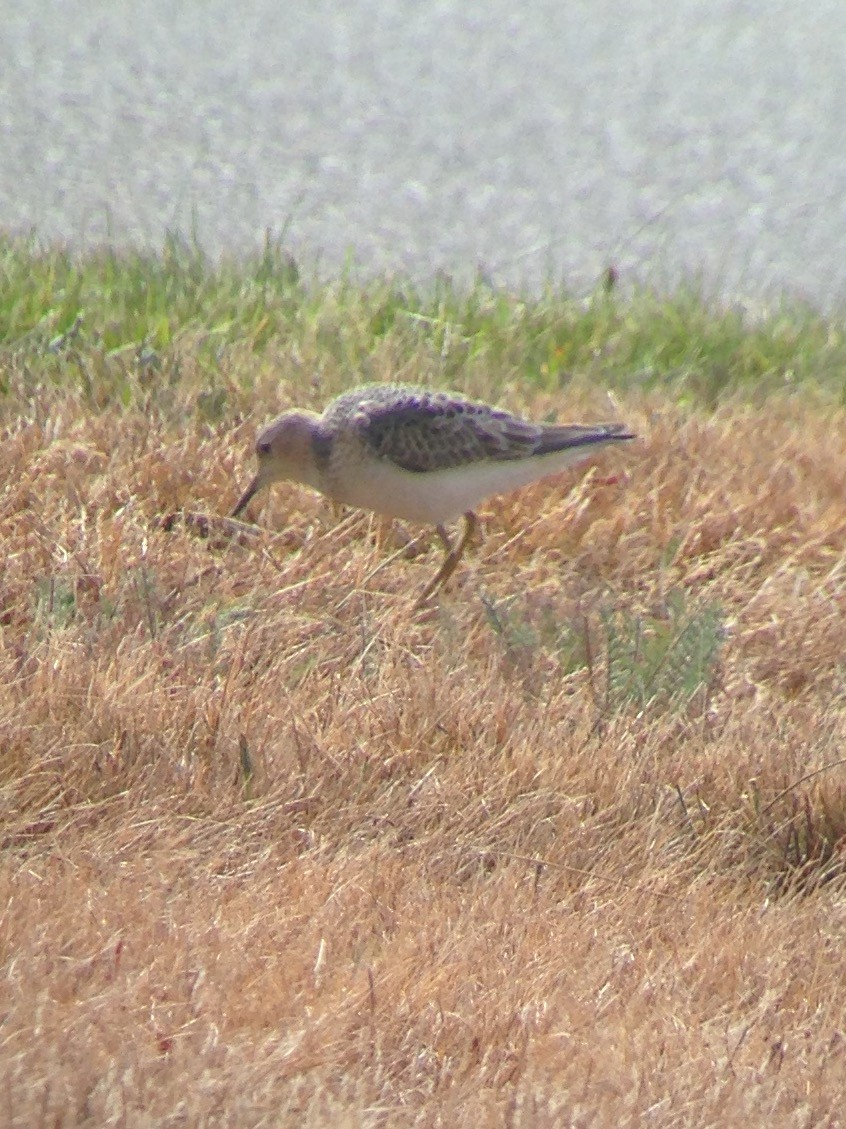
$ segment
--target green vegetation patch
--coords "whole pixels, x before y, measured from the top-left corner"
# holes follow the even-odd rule
[[[205,365],[203,409],[213,418],[220,414],[215,385],[226,383],[229,355],[284,358],[298,373],[324,375],[327,392],[360,380],[386,376],[498,391],[517,384],[555,393],[577,378],[619,389],[662,390],[681,401],[710,407],[727,394],[759,395],[810,384],[842,401],[846,346],[846,326],[841,315],[824,316],[800,305],[785,303],[770,309],[717,305],[692,289],[669,295],[601,286],[585,297],[550,288],[534,296],[497,289],[484,279],[463,288],[440,276],[424,288],[402,278],[360,279],[350,273],[330,281],[307,277],[281,243],[268,238],[261,252],[251,257],[212,259],[193,244],[174,237],[157,254],[104,247],[79,253],[29,238],[0,237],[0,392],[10,388],[9,360],[48,371],[56,378],[96,385],[127,399],[187,351]]]

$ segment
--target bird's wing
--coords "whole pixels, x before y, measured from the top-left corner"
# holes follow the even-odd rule
[[[342,423],[352,427],[375,455],[409,471],[428,472],[486,461],[516,460],[570,449],[585,448],[634,437],[622,424],[574,425],[542,424],[524,420],[504,410],[468,400],[454,394],[398,385],[372,385],[341,395],[327,410],[323,419],[332,427]]]
[[[412,472],[428,472],[490,460],[503,460],[524,458],[536,452],[543,435],[543,426],[522,420],[502,410],[460,399],[446,393],[416,391],[395,395],[388,401],[362,399],[352,419],[361,437],[377,456]]]

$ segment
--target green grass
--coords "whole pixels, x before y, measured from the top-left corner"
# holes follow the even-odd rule
[[[661,614],[645,616],[621,610],[607,610],[602,615],[602,629],[606,668],[604,711],[610,713],[630,706],[641,711],[683,706],[699,695],[703,706],[707,703],[707,692],[715,679],[724,630],[720,609],[712,604],[690,608],[682,591],[670,593]]]
[[[533,609],[527,598],[494,603],[482,595],[481,601],[489,626],[501,644],[504,656],[514,664],[528,666],[538,655],[555,656],[562,678],[587,668],[599,717],[607,718],[630,708],[645,715],[683,711],[696,699],[701,711],[707,708],[710,690],[717,680],[724,630],[722,610],[713,603],[692,601],[681,591],[673,591],[652,615],[602,607],[593,624],[584,617],[563,620],[542,602]]]
[[[198,411],[214,421],[228,410],[217,376],[228,353],[264,358],[292,357],[304,374],[326,374],[328,386],[395,372],[398,379],[426,380],[473,390],[474,382],[503,389],[528,385],[553,393],[578,378],[613,388],[659,390],[687,404],[711,407],[727,395],[762,396],[801,385],[815,387],[839,402],[844,400],[842,374],[846,366],[846,317],[823,316],[795,303],[755,312],[716,305],[691,289],[669,296],[641,290],[625,294],[602,287],[585,298],[550,289],[535,297],[497,290],[482,280],[465,290],[440,277],[424,290],[401,278],[362,281],[349,275],[327,283],[305,275],[282,246],[271,241],[254,258],[211,260],[195,246],[171,237],[158,255],[105,248],[80,254],[31,239],[0,237],[0,393],[9,389],[8,357],[60,380],[77,380],[92,397],[116,394],[126,402],[145,394],[145,385],[164,383],[175,358],[187,353],[204,369]]]

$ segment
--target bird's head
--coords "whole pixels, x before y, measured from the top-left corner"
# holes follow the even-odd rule
[[[236,518],[245,508],[249,502],[262,488],[275,482],[289,480],[313,485],[316,471],[314,446],[318,431],[318,417],[311,413],[297,411],[284,414],[262,429],[256,438],[255,449],[258,466],[257,473],[231,513]]]

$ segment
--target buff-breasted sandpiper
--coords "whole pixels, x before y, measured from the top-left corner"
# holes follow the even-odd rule
[[[360,387],[337,397],[321,414],[291,410],[262,429],[255,444],[259,470],[231,513],[236,518],[260,489],[276,481],[289,480],[309,486],[336,502],[373,511],[386,516],[434,526],[445,549],[445,561],[419,598],[421,603],[453,574],[476,524],[475,508],[489,497],[518,488],[584,460],[600,447],[635,438],[621,423],[561,425],[528,421],[504,410],[451,393],[401,385],[379,384]],[[463,515],[465,520],[464,533],[454,548],[445,525]]]

